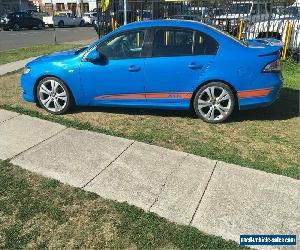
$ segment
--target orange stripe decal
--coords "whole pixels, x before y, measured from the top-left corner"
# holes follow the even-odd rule
[[[192,97],[192,93],[190,92],[169,92],[171,93],[165,92],[167,93],[150,93],[130,94],[122,94],[110,95],[106,95],[96,96],[95,99],[98,100],[114,100],[133,99],[179,99],[191,99]]]
[[[143,94],[126,94],[110,95],[103,95],[95,97],[96,100],[111,100],[128,99],[144,99],[146,97],[145,94],[141,93]]]
[[[252,90],[242,91],[238,92],[238,97],[241,98],[247,98],[260,97],[264,97],[268,95],[272,90],[272,88],[268,88],[264,89]]]

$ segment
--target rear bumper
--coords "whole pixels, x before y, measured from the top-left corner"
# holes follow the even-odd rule
[[[253,109],[253,108],[269,106],[270,105],[278,99],[280,95],[280,91],[282,87],[282,81],[280,81],[275,84],[267,88],[262,89],[250,90],[250,91],[238,92],[239,105],[240,109],[240,110]],[[248,95],[246,92],[250,93]]]

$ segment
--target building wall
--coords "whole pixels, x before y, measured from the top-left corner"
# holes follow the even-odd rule
[[[54,11],[65,11],[69,10],[73,12],[75,14],[81,14],[81,3],[82,5],[82,12],[91,11],[96,8],[96,0],[49,0],[42,0],[42,4],[44,9],[49,12],[52,8],[52,2]]]
[[[25,0],[21,0],[21,6],[19,0],[0,0],[0,14],[2,14],[10,12],[18,11],[22,10],[26,10],[34,8],[32,1]]]

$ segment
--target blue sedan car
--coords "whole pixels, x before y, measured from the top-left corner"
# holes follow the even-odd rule
[[[122,27],[110,33],[88,47],[77,50],[66,51],[43,56],[27,64],[21,79],[21,85],[23,89],[23,96],[26,101],[35,102],[52,114],[62,114],[68,111],[74,105],[85,106],[133,107],[187,110],[192,108],[199,118],[207,122],[216,123],[226,120],[232,113],[235,107],[239,109],[246,109],[269,105],[277,99],[282,83],[279,55],[282,45],[274,40],[256,40],[241,42],[212,27],[198,22],[173,20],[158,20],[132,23]]]

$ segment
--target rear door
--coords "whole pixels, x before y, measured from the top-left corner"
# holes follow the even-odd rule
[[[15,23],[19,25],[19,27],[24,28],[22,27],[26,27],[26,24],[24,19],[23,14],[22,12],[16,12],[14,15],[14,17]]]
[[[24,27],[29,28],[35,27],[36,26],[36,22],[34,18],[29,14],[27,13],[23,13]]]
[[[152,30],[152,57],[145,59],[145,66],[146,78],[145,89],[147,102],[155,104],[164,103],[178,103],[190,101],[193,91],[201,82],[205,70],[214,58],[218,48],[216,41],[206,34],[200,32],[187,29],[169,28],[157,28]]]

